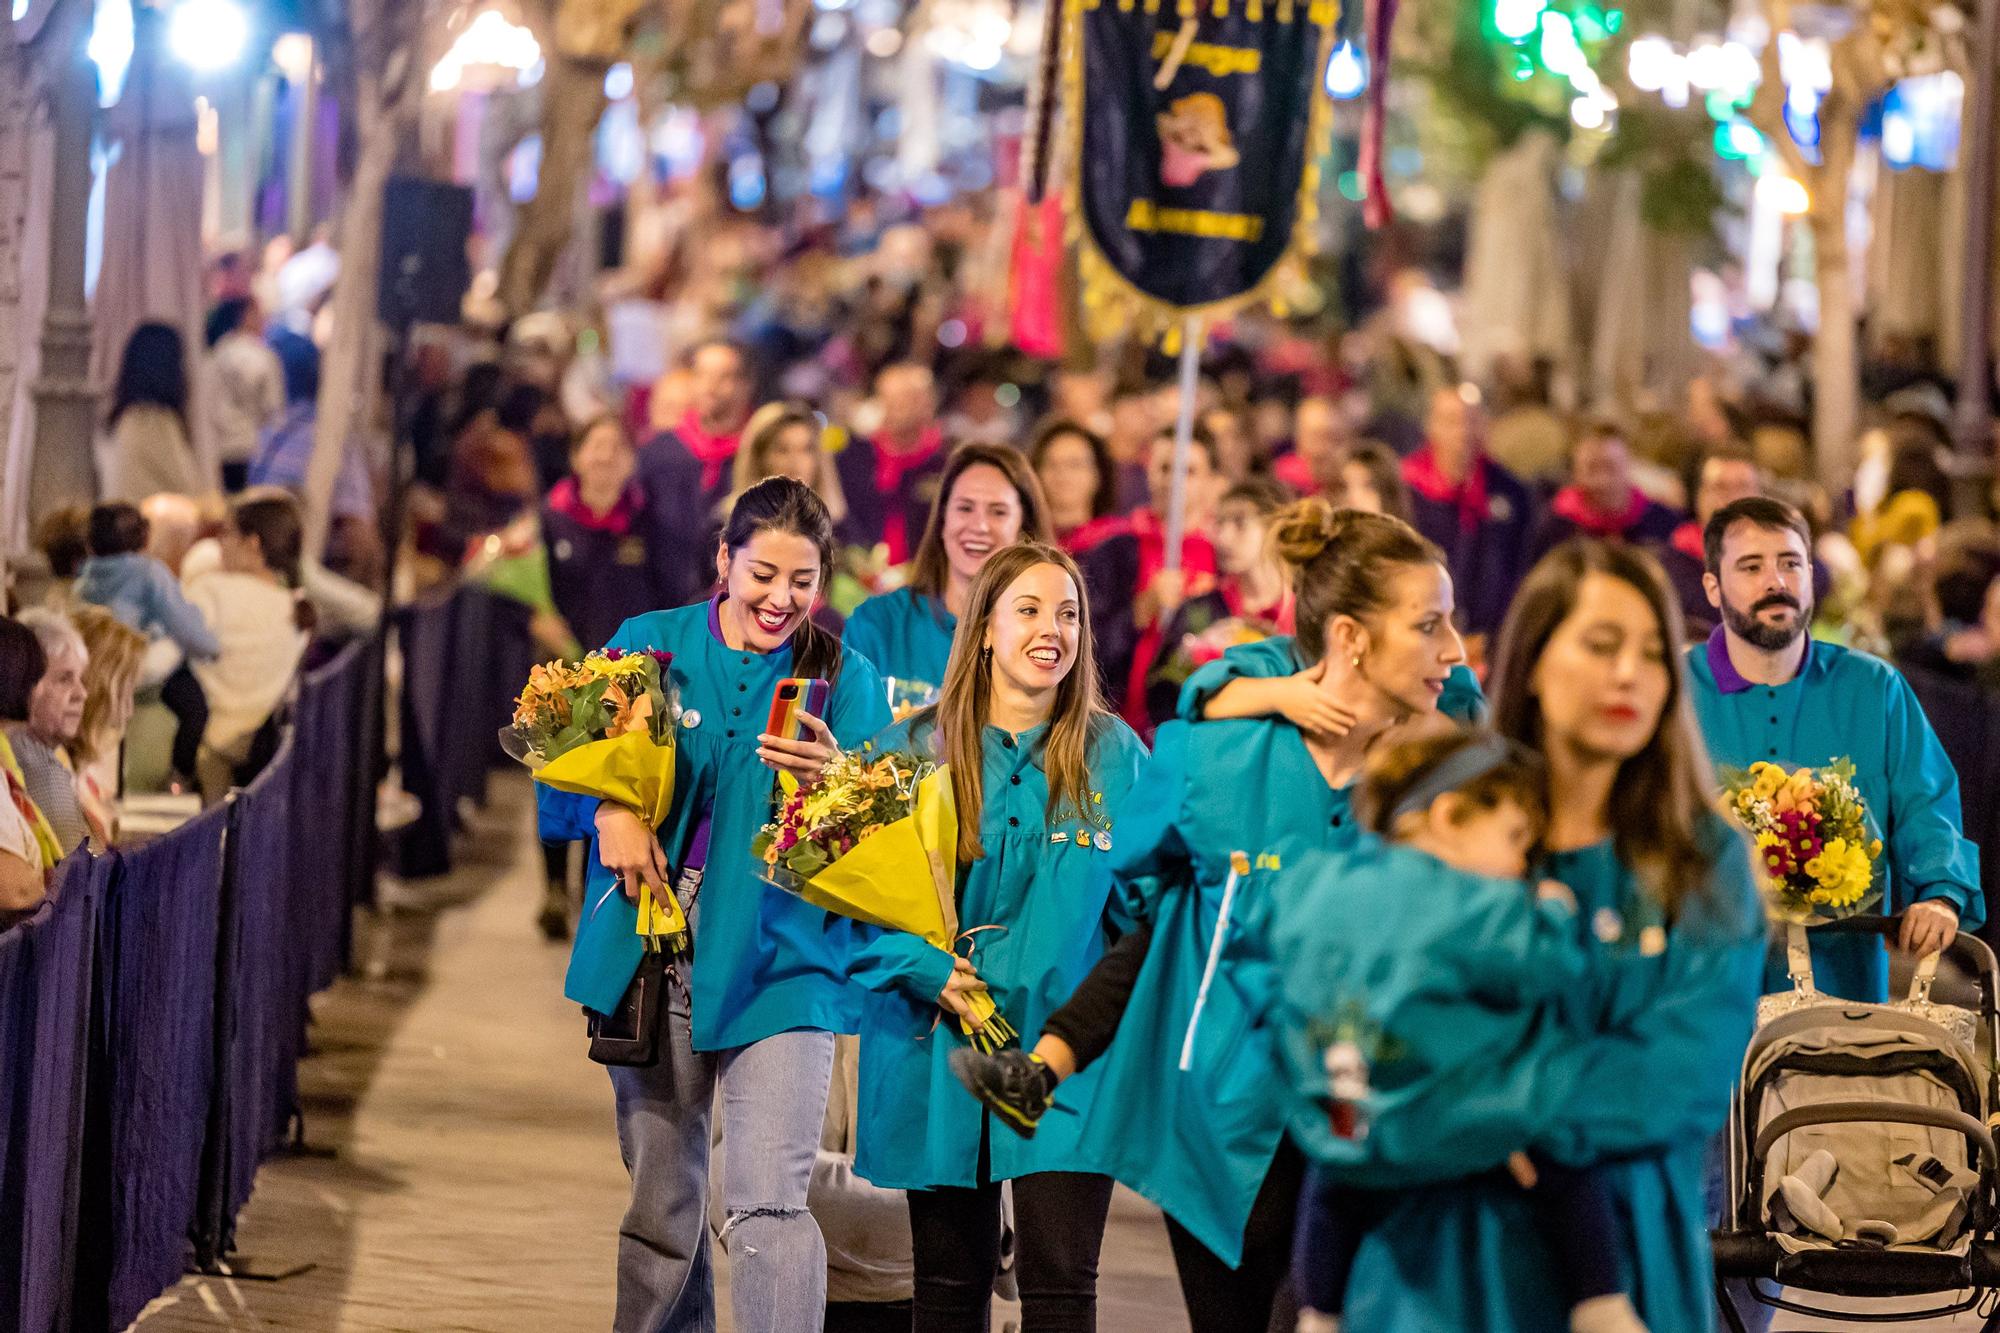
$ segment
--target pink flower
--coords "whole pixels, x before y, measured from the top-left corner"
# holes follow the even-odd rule
[[[674,659],[670,652],[653,649],[648,652],[663,670],[671,664]]]
[[[624,650],[614,647],[604,649],[603,656],[608,660],[619,660],[625,655]]]

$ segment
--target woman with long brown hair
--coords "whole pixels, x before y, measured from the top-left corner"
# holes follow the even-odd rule
[[[625,652],[665,651],[680,706],[673,807],[657,829],[631,809],[537,786],[541,836],[548,841],[592,841],[584,901],[564,994],[595,1015],[617,1015],[645,950],[637,930],[639,885],[674,885],[694,928],[693,957],[661,998],[655,1062],[611,1067],[621,1148],[632,1180],[631,1203],[619,1230],[617,1333],[712,1325],[715,1296],[707,1217],[712,1194],[722,1200],[735,1326],[779,1333],[818,1331],[826,1292],[826,1245],[806,1200],[830,1083],[836,1033],[853,1031],[857,999],[849,983],[849,924],[764,885],[749,844],[772,812],[773,771],[809,781],[842,746],[858,745],[889,722],[880,680],[869,663],[810,617],[830,575],[836,541],[831,517],[810,487],[771,477],[740,497],[711,559],[722,591],[706,601],[632,617],[607,645]],[[790,678],[815,678],[831,685],[822,717],[802,713],[803,738],[763,734],[777,685]],[[719,1181],[710,1179],[711,1123],[718,1117],[726,1150]]]
[[[1500,1152],[1531,1146],[1569,1164],[1601,1163],[1626,1226],[1620,1241],[1638,1315],[1654,1333],[1708,1329],[1713,1298],[1703,1196],[1703,1165],[1752,1027],[1767,930],[1743,841],[1709,805],[1714,782],[1691,711],[1675,641],[1678,615],[1669,586],[1653,558],[1630,547],[1578,540],[1555,549],[1529,574],[1507,618],[1497,657],[1494,722],[1501,734],[1540,750],[1547,760],[1552,800],[1541,873],[1568,886],[1579,902],[1579,922],[1614,950],[1612,980],[1591,1007],[1596,1034],[1580,1038],[1552,1060],[1545,1084],[1522,1094],[1518,1118],[1533,1127],[1534,1143],[1487,1144]],[[1564,1327],[1564,1302],[1548,1250],[1536,1237],[1526,1194],[1496,1172],[1406,1194],[1365,1239],[1351,1275],[1345,1329],[1473,1328],[1509,1333]],[[1424,1127],[1429,1149],[1411,1177],[1434,1181],[1452,1165],[1436,1144],[1476,1145],[1477,1135],[1449,1122]],[[1491,1125],[1495,1107],[1466,1108]]]
[[[1096,1265],[1113,1183],[1076,1165],[1077,1116],[1056,1117],[1033,1140],[993,1131],[985,1112],[954,1084],[950,1060],[966,1050],[955,1019],[969,1015],[968,996],[985,990],[1011,1024],[1032,1031],[1066,998],[1106,947],[1119,917],[1102,873],[1145,751],[1134,733],[1101,705],[1083,580],[1070,556],[1042,543],[1022,543],[995,553],[972,582],[938,702],[876,739],[876,749],[911,751],[948,766],[958,811],[957,896],[969,959],[901,933],[877,932],[857,949],[854,977],[871,991],[863,1008],[857,1172],[881,1187],[907,1189],[915,1266],[914,1329],[984,1331],[1000,1243],[1000,1182],[1012,1180],[1024,1327],[1038,1331],[1094,1328]],[[1087,1080],[1071,1093],[1079,1106],[1091,1093]]]
[[[918,698],[935,690],[945,678],[959,618],[964,613],[974,579],[993,554],[1021,539],[1050,542],[1046,503],[1039,483],[1020,452],[1011,448],[973,444],[955,449],[946,464],[904,588],[869,599],[856,608],[845,628],[845,641],[872,661],[884,676],[909,685],[902,693]]]

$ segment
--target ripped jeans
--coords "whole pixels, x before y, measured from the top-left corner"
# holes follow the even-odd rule
[[[708,1223],[711,1118],[717,1084],[721,1087],[723,1242],[729,1256],[734,1327],[776,1333],[818,1333],[827,1290],[825,1241],[807,1207],[807,1193],[821,1132],[835,1048],[832,1033],[790,1031],[721,1053],[693,1051],[684,997],[668,1008],[661,1060],[650,1068],[611,1067],[622,1154],[632,1182],[632,1200],[620,1227],[615,1333],[713,1333],[717,1323]]]

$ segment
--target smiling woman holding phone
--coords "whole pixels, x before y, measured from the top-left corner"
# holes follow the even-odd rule
[[[715,557],[722,592],[709,601],[635,617],[621,625],[608,647],[668,652],[681,706],[674,807],[657,831],[628,809],[538,788],[543,839],[590,839],[590,876],[564,993],[595,1015],[632,1017],[626,996],[644,962],[635,903],[639,884],[673,884],[693,926],[693,962],[670,969],[654,1011],[638,1005],[638,1020],[657,1022],[656,1059],[612,1067],[621,1145],[632,1180],[632,1202],[620,1228],[617,1333],[704,1326],[715,1298],[706,1227],[711,1107],[719,1084],[726,1159],[721,1184],[735,1326],[763,1330],[818,1330],[825,1292],[826,1248],[805,1202],[828,1090],[835,1033],[855,1031],[858,1000],[847,984],[851,924],[764,885],[747,849],[771,811],[774,771],[809,778],[843,745],[856,745],[889,722],[883,686],[874,666],[809,619],[830,575],[835,534],[825,505],[808,486],[775,477],[746,490],[731,513]],[[762,730],[781,710],[793,720],[787,736]]]

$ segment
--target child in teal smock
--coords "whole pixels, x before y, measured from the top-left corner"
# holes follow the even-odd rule
[[[923,704],[933,700],[944,678],[958,621],[946,608],[941,598],[907,587],[867,599],[856,607],[844,626],[843,641],[850,649],[866,656],[884,677],[896,681],[898,695]]]
[[[1723,625],[1705,642],[1686,650],[1692,701],[1712,758],[1720,768],[1742,768],[1766,760],[1789,767],[1824,767],[1843,757],[1854,762],[1856,784],[1885,849],[1878,863],[1882,915],[1897,915],[1919,901],[1938,900],[1957,910],[1959,929],[1976,930],[1987,915],[1980,883],[1979,849],[1962,834],[1958,777],[1906,680],[1891,665],[1864,653],[1808,638],[1799,674],[1778,686],[1752,685],[1731,664]],[[1830,995],[1878,1002],[1887,998],[1888,971],[1885,945],[1879,937],[1852,935],[1826,938],[1810,935],[1815,985]],[[1774,957],[1764,976],[1767,991],[1791,989],[1782,957]]]
[[[1543,1333],[1563,1326],[1565,1302],[1556,1259],[1534,1224],[1533,1203],[1514,1181],[1489,1169],[1500,1154],[1526,1143],[1559,1162],[1598,1167],[1613,1194],[1623,1282],[1651,1333],[1707,1333],[1715,1309],[1702,1169],[1750,1034],[1766,936],[1764,912],[1741,836],[1717,816],[1701,826],[1711,857],[1710,883],[1665,930],[1665,949],[1648,953],[1643,932],[1660,917],[1655,898],[1609,842],[1546,857],[1539,870],[1577,895],[1580,921],[1596,934],[1639,944],[1592,996],[1588,1038],[1573,1041],[1527,1070],[1493,1070],[1493,1097],[1441,1107],[1422,1135],[1373,1134],[1361,1145],[1373,1158],[1366,1179],[1375,1187],[1412,1182],[1362,1240],[1348,1284],[1346,1333],[1430,1333],[1442,1329],[1479,1329],[1489,1333]],[[1455,1171],[1466,1178],[1427,1185]]]
[[[719,599],[637,617],[622,624],[607,647],[669,651],[681,708],[676,799],[660,840],[672,865],[681,866],[698,832],[704,832],[708,858],[696,907],[698,945],[689,978],[695,1049],[726,1050],[790,1029],[854,1032],[858,1014],[847,982],[850,923],[764,885],[748,846],[770,815],[775,776],[756,756],[777,683],[794,673],[792,649],[765,654],[729,649],[716,622]],[[537,787],[542,838],[591,842],[584,907],[565,982],[566,997],[599,1014],[612,1013],[639,966],[644,946],[636,932],[637,910],[595,855],[595,800]],[[825,719],[841,745],[857,745],[889,721],[881,679],[868,659],[846,648]]]
[[[1367,1188],[1370,1140],[1403,1139],[1385,1155],[1423,1162],[1442,1147],[1431,1136],[1439,1121],[1484,1105],[1504,1105],[1532,1063],[1578,1038],[1578,1018],[1602,961],[1575,926],[1575,901],[1557,884],[1532,894],[1522,878],[1546,817],[1545,774],[1537,757],[1488,733],[1447,731],[1419,737],[1373,754],[1358,805],[1365,824],[1394,842],[1370,837],[1346,853],[1310,852],[1283,872],[1300,886],[1261,944],[1274,959],[1280,977],[1273,1012],[1292,1093],[1290,1131],[1316,1164],[1302,1197],[1293,1271],[1303,1330],[1338,1331],[1354,1257],[1367,1231],[1396,1200],[1394,1192]],[[1644,1333],[1621,1283],[1611,1191],[1601,1173],[1515,1153],[1507,1162],[1532,1197],[1540,1236],[1557,1256],[1572,1329],[1584,1333]],[[1461,1134],[1491,1146],[1495,1136],[1461,1123]],[[1407,1167],[1390,1184],[1417,1184]],[[1640,939],[1664,949],[1664,933]]]

